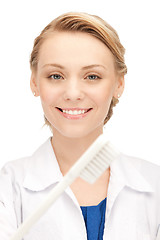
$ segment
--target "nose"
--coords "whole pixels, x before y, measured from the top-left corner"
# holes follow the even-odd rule
[[[68,101],[71,100],[69,101],[73,101],[82,100],[83,99],[85,94],[84,95],[84,90],[81,83],[79,83],[81,82],[75,79],[73,79],[75,80],[71,79],[69,80],[68,80],[65,86],[64,95],[64,99]]]

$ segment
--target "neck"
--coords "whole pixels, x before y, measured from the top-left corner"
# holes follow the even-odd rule
[[[63,136],[56,132],[54,132],[52,139],[52,145],[55,154],[61,171],[63,175],[65,175],[73,164],[77,161],[80,157],[96,139],[103,131],[99,131],[101,132],[92,133],[87,135],[80,138],[71,138]]]

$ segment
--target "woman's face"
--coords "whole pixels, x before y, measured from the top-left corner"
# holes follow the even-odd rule
[[[36,92],[36,96],[40,96],[44,113],[47,119],[50,123],[54,134],[58,134],[72,138],[79,138],[92,133],[98,135],[103,131],[104,120],[107,115],[113,95],[116,99],[118,94],[122,94],[124,82],[123,77],[119,77],[115,72],[114,59],[109,49],[98,39],[86,33],[76,32],[54,32],[54,34],[49,36],[43,43],[40,49],[37,71],[32,73],[31,82],[31,90]]]

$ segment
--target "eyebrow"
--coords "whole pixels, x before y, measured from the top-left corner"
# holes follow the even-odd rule
[[[51,66],[56,67],[57,67],[61,69],[65,69],[62,65],[56,64],[46,64],[41,67],[43,68]]]
[[[106,70],[108,69],[104,66],[99,64],[93,64],[91,65],[85,66],[81,69],[85,70],[96,67],[101,67],[105,69]]]
[[[90,65],[82,67],[82,70],[85,70],[96,67],[101,67],[105,69],[106,70],[108,69],[104,66],[99,64],[93,64],[91,65]],[[65,69],[65,67],[59,64],[53,63],[49,64],[46,64],[41,67],[43,68],[52,66],[50,67],[57,67],[61,69]]]

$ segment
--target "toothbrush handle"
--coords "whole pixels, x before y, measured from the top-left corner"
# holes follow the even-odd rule
[[[11,239],[12,240],[21,240],[23,237],[29,230],[39,219],[50,207],[63,192],[74,180],[76,178],[72,175],[70,175],[66,174],[63,178],[62,181],[57,184],[51,191],[48,196],[33,213],[23,222],[17,230],[17,231]]]

